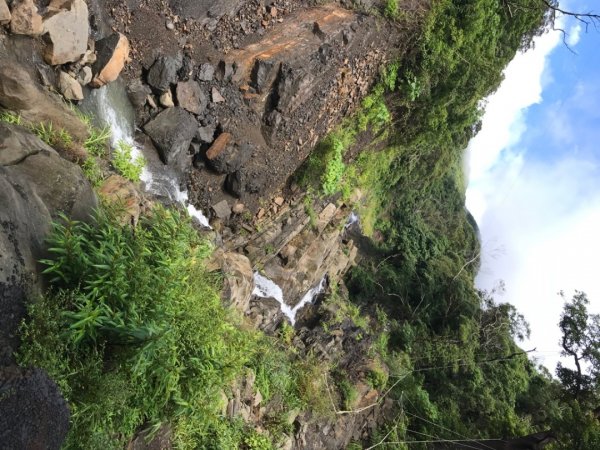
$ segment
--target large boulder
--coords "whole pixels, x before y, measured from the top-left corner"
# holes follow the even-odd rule
[[[129,57],[130,47],[129,42],[125,35],[119,33],[115,33],[107,37],[96,42],[97,59],[92,68],[94,75],[95,75],[90,85],[94,87],[98,88],[117,79]]]
[[[42,293],[42,284],[39,277],[40,271],[37,261],[48,256],[45,242],[53,220],[59,220],[61,212],[76,220],[88,220],[97,204],[94,192],[78,166],[60,157],[58,153],[24,128],[0,122],[0,411],[1,449],[59,449],[68,431],[69,410],[57,387],[41,369],[23,369],[16,366],[13,355],[18,347],[18,328],[25,315],[26,303]]]
[[[9,367],[0,367],[0,428],[2,435],[1,448],[18,450],[33,449],[56,450],[60,449],[69,429],[69,409],[57,386],[42,369],[24,369],[14,366]]]
[[[15,334],[23,315],[26,298],[34,293],[40,287],[38,260],[47,256],[45,240],[51,227],[51,222],[58,219],[60,212],[79,220],[87,219],[97,205],[96,197],[89,183],[78,166],[60,157],[58,153],[22,127],[0,123],[0,206],[0,291],[0,314],[2,318],[0,330],[0,348],[16,346]]]
[[[160,92],[163,92],[169,89],[170,85],[178,82],[178,72],[181,68],[183,64],[183,57],[181,53],[179,53],[174,56],[159,56],[149,70],[147,78],[148,84]]]
[[[52,0],[47,8],[49,12],[45,17],[43,22],[45,37],[47,45],[44,51],[44,58],[47,63],[51,65],[58,65],[77,61],[86,52],[89,32],[88,15],[88,11],[87,4],[82,0]]]
[[[145,131],[155,144],[159,152],[161,159],[165,164],[182,166],[185,162],[183,157],[185,156],[196,133],[198,124],[192,115],[180,107],[173,107],[165,110],[160,113],[152,120],[143,127]]]
[[[43,25],[42,16],[38,13],[38,9],[33,0],[14,0],[12,4],[12,15],[10,25],[11,32],[14,34],[20,34],[33,36],[43,34]]]
[[[61,128],[67,131],[76,140],[82,142],[88,137],[88,127],[61,101],[39,87],[24,68],[15,61],[0,54],[0,106],[8,110],[17,112],[26,120],[33,123],[52,123],[54,128]]]

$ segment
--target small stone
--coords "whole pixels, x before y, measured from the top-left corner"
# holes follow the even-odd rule
[[[33,0],[15,0],[12,4],[12,10],[10,26],[11,32],[14,34],[20,34],[33,36],[42,34],[44,29],[43,28],[42,16],[38,13],[38,9]]]
[[[6,0],[0,0],[0,25],[5,25],[9,23],[11,19],[11,16],[10,11],[6,3]]]
[[[90,83],[92,79],[93,76],[91,67],[87,66],[85,66],[79,71],[78,82],[83,86],[84,86]]]
[[[61,71],[59,74],[59,90],[64,97],[68,100],[80,100],[84,99],[81,84],[77,80],[67,73]]]
[[[253,400],[253,406],[255,407],[259,405],[263,401],[263,397],[260,391],[258,389]]]
[[[274,199],[274,203],[278,206],[282,206],[284,202],[284,198],[280,196],[279,196]]]
[[[225,101],[225,99],[218,90],[214,87],[213,86],[211,93],[211,95],[213,103],[221,103]]]
[[[208,103],[205,95],[198,83],[195,81],[188,81],[184,82],[178,82],[176,89],[176,93],[178,104],[189,112],[199,115],[204,111]]]
[[[205,64],[200,65],[198,73],[197,78],[200,81],[204,81],[208,82],[213,80],[215,70],[213,65],[212,67],[212,65],[208,63],[203,63]]]
[[[259,219],[259,220],[264,217],[266,212],[264,208],[260,208],[257,213],[257,219]]]
[[[166,23],[166,28],[169,30],[174,30],[175,27],[173,23],[174,22],[168,21]]]
[[[83,55],[79,61],[79,64],[84,65],[90,65],[95,63],[97,59],[97,57],[93,50],[87,50],[86,51]]]
[[[242,203],[237,203],[233,206],[232,210],[234,214],[242,214],[245,210],[245,205]]]
[[[212,208],[217,218],[221,219],[222,220],[228,220],[231,214],[231,209],[228,204],[227,200],[222,200],[222,201],[212,206]]]
[[[271,6],[270,13],[273,18],[276,18],[278,14],[278,11],[276,7],[275,6]]]
[[[166,108],[170,108],[175,106],[173,101],[172,94],[170,90],[169,90],[160,95],[160,104]]]
[[[156,109],[157,107],[157,105],[155,101],[153,96],[152,95],[148,95],[146,100],[148,104],[151,108]]]
[[[213,123],[213,125],[209,125],[204,127],[199,127],[194,138],[198,141],[202,143],[211,144],[214,140],[214,136],[216,131],[216,127]]]
[[[281,257],[287,260],[288,260],[294,256],[297,251],[298,250],[296,246],[289,244],[287,244],[280,252]]]

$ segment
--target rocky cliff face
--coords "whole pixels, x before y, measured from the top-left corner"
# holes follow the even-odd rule
[[[302,411],[289,418],[295,431],[283,448],[341,448],[371,432],[384,420],[390,405],[379,401],[381,394],[365,381],[374,363],[366,356],[370,340],[349,319],[324,328],[336,314],[335,306],[323,303],[322,295],[301,309],[300,300],[323,280],[338,281],[355,262],[358,250],[344,227],[351,210],[342,203],[312,202],[309,215],[303,193],[286,183],[318,141],[356,107],[393,51],[397,31],[387,23],[363,12],[378,2],[360,2],[360,8],[349,9],[349,2],[318,2],[303,0],[149,1],[0,1],[0,110],[18,114],[28,123],[51,124],[74,138],[68,150],[51,148],[23,127],[0,123],[0,391],[0,429],[8,431],[9,448],[58,448],[68,429],[68,409],[55,384],[40,370],[16,368],[13,353],[18,346],[17,330],[28,303],[43,288],[37,261],[45,256],[45,241],[52,222],[62,214],[77,220],[86,220],[97,203],[95,194],[76,163],[87,159],[82,144],[88,137],[88,128],[57,94],[76,104],[89,95],[89,89],[112,83],[120,75],[125,81],[145,153],[154,153],[157,172],[174,174],[188,186],[191,201],[210,215],[218,248],[211,265],[225,274],[224,302],[241,312],[251,324],[271,335],[289,320],[277,299],[256,296],[254,276],[259,271],[282,288],[284,305],[293,310],[297,331],[293,344],[301,356],[312,355],[345,369],[357,389],[356,413],[341,412],[325,419]],[[259,425],[273,407],[256,397],[251,374],[234,389],[224,414]],[[110,177],[102,192],[109,195],[128,197],[127,220],[135,224],[143,198],[136,188],[119,177]],[[147,448],[142,438],[132,442],[135,448]],[[168,445],[168,432],[161,436],[160,449]]]

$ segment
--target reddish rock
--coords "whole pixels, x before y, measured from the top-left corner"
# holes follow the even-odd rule
[[[233,136],[228,132],[223,133],[216,139],[207,152],[206,157],[210,160],[214,159],[220,155],[225,149]]]
[[[98,88],[117,79],[125,64],[129,57],[130,46],[127,38],[122,33],[116,33],[97,42],[96,44],[97,54],[97,58],[96,62],[93,66],[94,78],[90,84],[93,87]]]

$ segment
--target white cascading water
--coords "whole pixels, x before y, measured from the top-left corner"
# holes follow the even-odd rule
[[[108,95],[108,87],[105,86],[92,92],[96,100],[97,113],[98,119],[111,127],[111,146],[116,149],[120,141],[132,146],[132,161],[143,155],[127,126],[128,120],[124,114],[120,114],[113,106]],[[203,213],[188,202],[188,192],[180,188],[177,180],[169,179],[168,184],[165,188],[170,199],[178,202],[186,206],[189,215],[197,219],[202,226],[210,228],[207,217]],[[152,173],[146,165],[143,169],[140,179],[144,184],[147,191],[157,193],[161,188],[157,186]]]
[[[359,216],[353,211],[352,211],[348,218],[346,223],[344,227],[346,229],[348,228],[359,221]]]
[[[305,294],[297,305],[292,308],[284,301],[282,289],[274,282],[270,279],[256,272],[254,274],[254,280],[255,286],[252,294],[258,297],[265,298],[274,298],[280,305],[281,310],[286,317],[288,317],[292,325],[295,325],[296,317],[298,311],[308,304],[313,302],[316,297],[324,291],[326,283],[326,276],[324,276],[318,285],[312,288]]]

